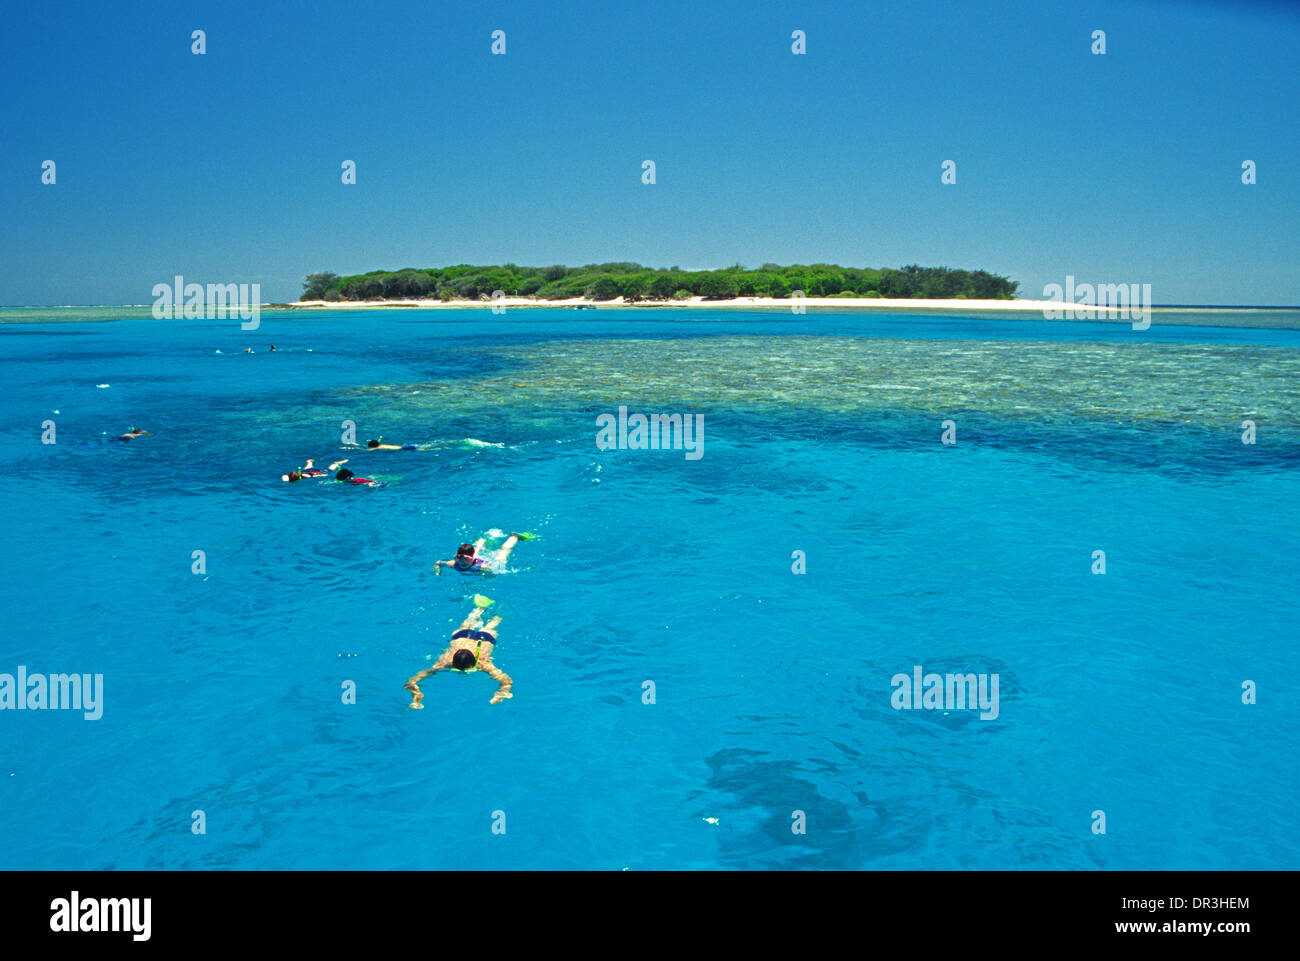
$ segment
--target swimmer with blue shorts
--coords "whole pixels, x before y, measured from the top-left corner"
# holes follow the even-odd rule
[[[493,601],[481,595],[476,595],[474,609],[451,636],[449,645],[432,666],[413,675],[403,687],[414,694],[410,709],[422,709],[423,694],[418,687],[419,682],[440,670],[449,668],[466,673],[482,671],[497,681],[499,686],[490,703],[494,705],[507,698],[512,698],[512,679],[492,662],[491,655],[497,641],[496,631],[502,618],[498,615],[485,624],[480,624],[485,610]]]

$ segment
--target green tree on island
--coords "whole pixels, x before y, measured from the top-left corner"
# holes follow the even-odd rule
[[[338,275],[331,272],[308,274],[303,285],[303,293],[299,300],[318,300],[325,299],[326,292],[334,288],[339,279]]]

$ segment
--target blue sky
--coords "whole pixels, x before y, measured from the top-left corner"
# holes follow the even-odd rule
[[[160,3],[8,6],[0,19],[0,130],[0,304],[150,303],[152,286],[182,273],[189,282],[260,282],[264,300],[296,299],[305,273],[468,263],[571,264],[618,260],[697,268],[768,262],[892,266],[913,263],[987,269],[1021,281],[1021,296],[1040,296],[1046,282],[1150,283],[1156,303],[1300,304],[1300,7],[1279,4],[1194,2],[1052,3],[555,3]],[[489,54],[492,30],[506,30],[507,55]],[[191,30],[206,30],[207,55],[191,54]],[[790,53],[792,30],[807,31],[807,55]],[[1092,30],[1106,30],[1107,54],[1090,54]],[[42,160],[57,162],[57,184],[40,184]],[[957,162],[957,184],[940,184],[942,161]],[[1258,184],[1241,184],[1241,162],[1256,161]],[[340,183],[342,161],[357,162],[357,184]],[[655,161],[657,184],[641,184],[643,160]]]

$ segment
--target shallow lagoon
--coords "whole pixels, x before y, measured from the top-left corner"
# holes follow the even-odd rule
[[[1299,333],[1218,326],[1063,324],[1009,317],[635,311],[264,312],[256,333],[228,321],[29,324],[0,330],[7,385],[0,428],[11,454],[9,549],[0,560],[10,635],[0,646],[0,668],[104,673],[104,718],[92,722],[62,711],[0,713],[0,837],[9,867],[1295,867],[1296,709],[1276,686],[1296,671],[1293,561],[1300,543]],[[504,619],[497,661],[516,678],[515,699],[492,707],[485,677],[437,676],[426,684],[426,711],[408,712],[402,682],[436,653],[478,589],[497,598]],[[891,709],[890,677],[920,664],[928,671],[999,673],[1000,716]],[[705,414],[706,455],[595,449],[595,417],[623,405],[633,410]],[[303,457],[335,457],[343,419],[366,435],[427,445],[417,452],[353,455],[384,487],[278,482]],[[492,582],[429,574],[431,561],[486,528],[537,530]],[[134,421],[156,435],[128,446],[103,443]],[[1259,704],[1240,704],[1244,679],[1261,684]],[[38,444],[44,419],[58,423],[58,445]],[[939,444],[942,420],[957,422],[957,446]],[[1108,836],[1091,835],[1095,809],[1107,811]],[[193,810],[207,812],[208,834],[190,834]],[[206,551],[207,575],[190,573],[194,549]],[[1257,423],[1257,444],[1241,444],[1242,420]],[[1107,574],[1090,573],[1095,549],[1107,551]],[[341,703],[342,681],[357,682],[357,704]],[[807,835],[790,833],[794,810],[806,812]],[[806,552],[807,574],[791,574],[793,551]],[[490,833],[495,810],[506,811],[507,834]]]

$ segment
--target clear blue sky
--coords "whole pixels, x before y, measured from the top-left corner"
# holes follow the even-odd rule
[[[1300,8],[1259,2],[736,3],[559,3],[149,3],[8,5],[0,21],[0,304],[151,303],[151,286],[181,273],[191,282],[261,282],[264,300],[296,299],[305,273],[468,263],[571,264],[616,260],[697,268],[782,262],[980,267],[1021,280],[1021,296],[1039,296],[1046,282],[1150,282],[1156,303],[1300,304]],[[507,31],[507,55],[489,55],[492,30]],[[207,31],[207,55],[190,54],[191,30]],[[1107,55],[1090,54],[1091,30],[1106,30]],[[793,29],[807,31],[808,55],[790,53]],[[342,160],[357,161],[357,185],[340,184]],[[57,161],[57,185],[39,183],[44,159]],[[957,185],[940,184],[941,162],[957,162]],[[1244,159],[1257,162],[1257,185],[1240,183]],[[640,183],[644,159],[656,161],[657,184]]]

